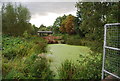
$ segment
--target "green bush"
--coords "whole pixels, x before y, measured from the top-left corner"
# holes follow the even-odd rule
[[[26,31],[24,31],[23,36],[25,38],[29,38],[30,36],[30,34]]]
[[[47,41],[42,38],[41,38],[37,36],[32,36],[27,39],[28,42],[32,42],[35,46],[34,50],[35,49],[36,52],[37,50],[37,53],[46,52]]]
[[[50,69],[50,65],[48,61],[45,57],[41,57],[37,55],[34,55],[30,56],[30,57],[26,59],[25,63],[26,65],[24,69],[25,74],[26,73],[28,74],[26,74],[28,79],[34,79],[32,78],[39,79],[52,79],[54,77],[53,73]]]
[[[76,35],[71,35],[65,34],[62,39],[64,40],[66,44],[75,45],[81,45],[81,40],[80,36]]]
[[[63,62],[61,66],[58,70],[58,74],[61,80],[62,79],[92,79],[90,80],[95,79],[100,79],[101,77],[101,73],[102,63],[101,54],[92,54],[88,56],[80,56],[80,58],[84,58],[79,60],[78,59],[79,64],[75,64],[74,62],[70,61],[67,60]]]
[[[23,59],[19,58],[15,58],[13,61],[13,59],[9,60],[5,58],[3,58],[2,69],[2,78],[5,79],[20,79],[18,78],[23,79],[24,79],[25,74],[23,70],[24,66],[25,67],[23,63]],[[14,74],[17,73],[19,74]]]
[[[9,59],[14,58],[16,55],[16,53],[19,49],[19,45],[25,42],[21,40],[23,39],[20,39],[18,36],[17,38],[11,37],[7,37],[3,36],[3,38],[2,45],[3,43],[2,47],[3,45],[3,49],[2,56],[3,54],[5,58],[6,57]]]
[[[2,60],[2,78],[6,78],[5,77],[10,71],[13,67],[11,66],[12,64],[11,65],[7,62],[11,62],[10,61],[4,58]]]
[[[66,43],[72,45],[81,45],[81,40],[80,39],[68,38]]]
[[[72,35],[64,34],[62,37],[62,38],[65,42],[66,44],[75,45],[87,46],[90,47],[91,50],[95,52],[99,52],[102,53],[103,47],[103,41],[89,40],[89,38],[83,38],[78,35]]]
[[[13,69],[6,75],[5,79],[24,79],[25,77],[23,73],[16,71],[18,70]]]
[[[34,52],[37,53],[45,52],[45,49],[47,45],[46,41],[42,39],[39,37],[40,38],[36,37],[27,38],[17,37],[12,37],[8,36],[10,37],[3,37],[3,43],[2,41],[3,45],[3,53],[2,53],[4,57],[8,58],[9,59],[15,58],[16,56],[20,57],[28,55],[34,53]]]
[[[89,46],[92,51],[102,53],[103,51],[103,42],[99,41],[101,42],[97,41],[93,41],[91,45],[92,46]]]
[[[58,70],[58,74],[60,79],[76,79],[74,78],[76,74],[79,70],[78,71],[78,66],[71,61],[67,60],[65,60],[61,65],[61,66]]]
[[[46,59],[47,58],[37,58],[32,67],[31,66],[31,71],[30,71],[32,74],[32,76],[40,79],[52,79],[53,77],[52,71],[50,70],[50,66]]]
[[[3,54],[2,52],[3,59],[2,63],[3,75],[2,74],[3,79],[38,79],[36,78],[45,79],[51,79],[53,76],[51,69],[50,71],[50,66],[49,62],[45,59],[43,59],[36,61],[36,59],[40,59],[37,55],[41,53],[46,51],[46,48],[47,44],[45,40],[39,37],[35,36],[31,36],[26,38],[22,37],[3,36],[3,40],[5,40],[1,42],[3,42]],[[39,69],[39,73],[38,71]]]
[[[13,60],[8,60],[7,59],[5,60],[4,58],[3,63],[3,68],[2,66],[3,72],[3,79],[52,79],[54,77],[53,72],[54,71],[51,71],[49,62],[48,61],[46,58],[38,57],[38,55],[36,54],[32,54],[32,55],[25,57],[21,59],[22,58],[16,58]]]
[[[46,43],[42,42],[36,42],[35,48],[34,48],[36,52],[37,50],[37,53],[46,52]]]
[[[88,56],[83,56],[85,55],[81,56],[83,55],[79,56],[83,58],[83,60],[78,60],[78,61],[81,67],[82,65],[83,67],[82,66],[81,69],[79,73],[81,73],[81,75],[76,76],[80,78],[81,77],[83,79],[101,79],[101,75],[102,61],[102,54],[98,53],[92,53]]]
[[[90,47],[90,48],[92,51],[102,53],[103,51],[103,42],[101,41],[94,41],[86,39],[81,39],[81,45],[87,46]]]
[[[17,43],[13,41],[11,41],[11,39],[9,39],[9,41],[4,42],[6,41],[3,42],[8,44],[4,45],[6,44],[3,44],[3,50],[4,48],[3,53],[4,57],[8,58],[9,59],[14,59],[17,55],[19,57],[27,55],[31,53],[30,51],[33,46],[34,45],[25,41],[24,42],[22,41],[18,41],[22,43],[18,43],[17,41]],[[13,39],[12,40],[17,40],[15,38]],[[10,43],[9,44],[9,42],[10,42]]]
[[[102,52],[102,47],[103,49],[102,45],[103,45],[102,41],[97,41],[89,40],[85,38],[81,38],[77,35],[72,35],[74,36],[65,36],[67,37],[66,40],[66,44],[75,45],[79,45],[86,46],[90,47],[92,51],[98,52]]]

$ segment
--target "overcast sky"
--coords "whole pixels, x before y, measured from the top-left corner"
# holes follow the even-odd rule
[[[75,16],[76,16],[76,13],[75,2],[22,2],[23,5],[28,8],[31,14],[31,18],[30,23],[35,24],[38,28],[41,24],[45,24],[43,25],[48,26],[53,25],[53,24],[55,20],[58,16],[63,16],[64,14],[69,15],[67,14],[71,14]]]

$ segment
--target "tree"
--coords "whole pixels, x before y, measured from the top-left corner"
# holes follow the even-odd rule
[[[37,33],[39,29],[39,28],[34,25],[31,25],[33,29],[32,35],[37,35]]]
[[[46,26],[42,24],[41,24],[39,28],[40,31],[46,31]]]
[[[65,19],[64,22],[63,20],[59,29],[61,33],[65,33],[66,31],[65,27],[66,21]]]
[[[65,20],[66,16],[67,15],[65,15],[57,17],[54,23],[52,29],[53,27],[53,32],[56,33],[60,33],[59,29],[61,26],[63,21]]]
[[[90,2],[84,3],[79,2],[76,4],[77,10],[77,14],[79,15],[78,18],[81,18],[81,23],[79,27],[82,32],[83,32],[88,39],[97,40],[101,41],[102,39],[103,41],[103,35],[104,27],[103,29],[104,24],[109,23],[114,23],[119,22],[120,18],[120,7],[119,9],[120,5],[120,2],[113,3],[111,2],[93,2],[95,3]]]
[[[3,33],[12,33],[14,29],[12,28],[15,26],[16,22],[15,23],[16,19],[16,15],[15,11],[13,7],[13,5],[11,5],[10,3],[5,6],[3,3],[2,10],[2,28],[3,26],[2,30],[3,28]],[[11,29],[12,29],[12,30],[11,31]]]
[[[90,3],[92,2],[82,3],[80,2],[76,4],[77,10],[78,8],[77,12],[80,13],[80,14],[81,21],[80,30],[86,35],[84,36],[91,40],[99,40],[99,41],[103,40],[103,29],[104,31],[103,27],[106,22],[105,16],[106,17],[108,13],[108,6],[111,4],[107,3],[99,2]]]
[[[69,34],[74,34],[75,32],[75,21],[74,23],[75,17],[70,14],[70,16],[69,14],[65,20],[66,21],[65,26],[66,32]]]
[[[48,31],[52,31],[52,26],[47,26],[46,29]]]
[[[104,35],[103,37],[104,33],[104,25],[107,23],[115,23],[120,22],[119,19],[120,21],[120,7],[119,9],[120,5],[120,2],[87,2],[85,3],[79,2],[76,4],[77,10],[78,18],[81,19],[81,22],[79,27],[82,32],[86,39],[92,41],[96,43],[99,43],[97,44],[92,44],[95,45],[91,48],[95,51],[97,50],[98,51],[102,50],[103,41]]]
[[[115,22],[120,23],[120,2],[115,2],[113,3],[109,3],[109,9],[108,7],[109,12],[106,18],[107,23],[117,23]]]
[[[6,34],[8,34],[16,36],[21,35],[26,31],[28,31],[28,33],[32,33],[30,32],[34,29],[30,27],[32,27],[30,23],[29,25],[30,15],[30,13],[28,9],[24,7],[20,4],[19,6],[16,6],[16,3],[14,7],[13,4],[9,3],[5,5],[3,3],[2,10],[2,22],[3,26],[2,24],[3,29],[3,33]]]
[[[65,20],[61,23],[60,31],[64,33],[66,32],[66,33],[70,34],[74,34],[75,32],[75,17],[70,14],[70,15],[67,16]]]

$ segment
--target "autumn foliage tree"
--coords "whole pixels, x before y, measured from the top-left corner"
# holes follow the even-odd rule
[[[54,33],[60,33],[60,30],[62,31],[64,31],[64,27],[62,27],[64,23],[63,22],[66,19],[66,15],[60,16],[56,18],[56,19],[53,25],[53,31]],[[61,29],[59,30],[59,29]],[[61,28],[60,28],[61,27]]]
[[[71,15],[68,15],[64,21],[63,21],[61,25],[60,30],[62,33],[66,33],[65,32],[69,34],[74,34],[75,32],[75,21],[74,23],[75,17],[70,14]]]
[[[60,28],[58,29],[63,33],[67,32],[66,31],[65,27],[66,21],[65,19],[61,24]]]
[[[74,21],[75,17],[71,15],[69,15],[68,17],[67,15],[65,27],[67,33],[70,34],[74,34],[75,32],[75,25]]]

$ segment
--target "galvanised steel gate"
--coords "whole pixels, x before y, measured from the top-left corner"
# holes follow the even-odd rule
[[[102,79],[105,79],[103,78],[109,75],[113,75],[112,76],[118,79],[120,79],[120,23],[114,23],[112,24],[105,24],[104,29],[104,44],[103,49],[104,47],[103,52],[103,59],[102,74]]]

